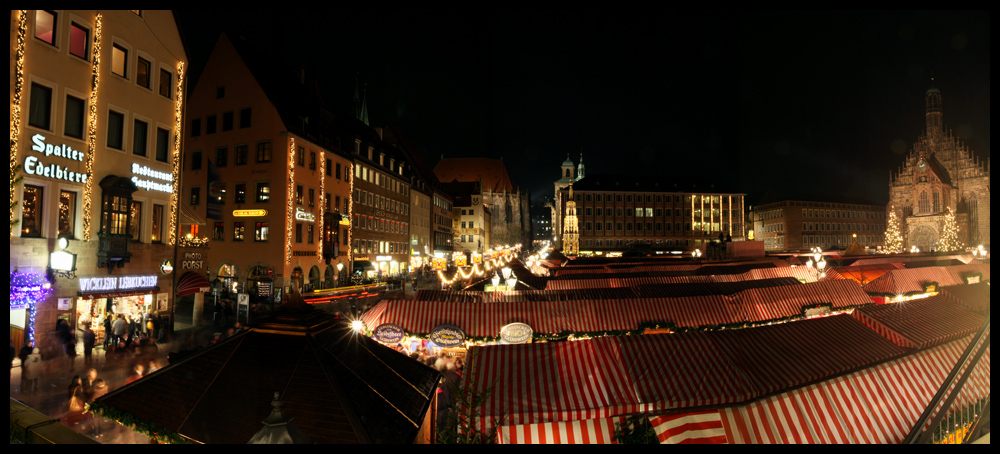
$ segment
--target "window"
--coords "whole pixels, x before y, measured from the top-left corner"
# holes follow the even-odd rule
[[[245,108],[240,110],[240,129],[251,127],[251,119],[252,117],[251,112],[251,108]]]
[[[317,159],[317,155],[315,151],[311,150],[310,149],[310,154],[309,169],[312,170],[316,170]]]
[[[200,201],[200,187],[194,187],[190,189],[190,205],[199,205]]]
[[[193,119],[191,125],[191,137],[197,137],[201,135],[201,119],[199,118],[197,119]]]
[[[130,203],[131,199],[130,195],[126,196],[122,192],[116,191],[112,188],[107,188],[102,196],[101,233],[113,235],[128,235],[128,218],[130,214]]]
[[[147,156],[148,130],[148,124],[145,122],[138,119],[134,120],[133,141],[133,154],[144,157]]]
[[[218,86],[216,89],[216,99],[223,99],[225,96],[225,86]]]
[[[315,206],[315,189],[311,188],[308,191],[308,204],[311,208]]]
[[[31,96],[29,109],[29,125],[43,129],[50,130],[51,114],[52,89],[38,84],[32,83],[31,88]]]
[[[238,204],[242,204],[246,202],[246,183],[235,184],[234,202]]]
[[[168,162],[169,136],[169,131],[161,128],[157,128],[156,151],[156,160],[162,162]]]
[[[326,175],[326,176],[331,177],[333,176],[332,160],[330,159],[326,159],[325,171]]]
[[[35,37],[51,45],[55,45],[55,38],[57,14],[55,12],[43,10],[37,10],[35,16]]]
[[[84,126],[84,118],[85,104],[84,100],[71,96],[67,96],[66,101],[66,106],[64,132],[66,136],[82,139]]]
[[[268,202],[270,195],[270,188],[268,182],[261,182],[257,183],[256,190],[256,202]]]
[[[172,74],[168,71],[164,69],[160,69],[159,90],[159,94],[169,99],[171,98],[171,88]]]
[[[76,207],[76,199],[77,195],[75,192],[61,191],[60,193],[59,206],[58,237],[63,238],[74,238]]]
[[[163,212],[164,206],[154,204],[153,206],[151,224],[151,235],[150,239],[152,243],[161,243],[162,239],[161,235],[162,229]]]
[[[307,227],[307,241],[310,245],[314,243],[314,225],[310,223]]]
[[[224,222],[215,222],[213,228],[213,240],[218,241],[224,241]]]
[[[142,202],[132,201],[130,205],[131,212],[130,215],[130,225],[129,232],[131,235],[133,240],[137,242],[141,242],[141,224]]]
[[[305,151],[304,147],[299,147],[296,153],[296,157],[297,163],[300,166],[305,166]]]
[[[297,185],[296,188],[296,204],[301,205],[302,205],[303,201],[303,188],[301,185]]]
[[[271,142],[267,141],[268,142],[261,142],[257,144],[256,157],[256,163],[266,163],[271,161],[272,157],[272,146]]]
[[[44,190],[42,187],[30,185],[24,185],[23,199],[21,203],[22,207],[21,234],[22,237],[41,237],[42,227],[42,219],[44,211],[43,206],[43,200]]]
[[[89,30],[74,22],[75,23],[71,23],[70,34],[70,44],[69,48],[70,54],[86,60],[89,56],[88,50],[89,34]]]
[[[244,241],[245,226],[245,222],[234,222],[233,237],[233,241],[240,241],[240,242]]]
[[[248,162],[248,145],[237,145],[235,148],[235,153],[234,160],[236,165],[246,165]]]
[[[255,225],[255,242],[264,242],[268,241],[269,233],[268,222],[256,222]]]
[[[234,119],[234,112],[225,112],[223,114],[222,127],[222,131],[229,131],[233,129]]]
[[[193,151],[191,155],[191,163],[190,170],[194,171],[202,169],[202,151],[198,150],[199,151]]]
[[[150,79],[151,77],[151,63],[147,60],[141,57],[137,57],[137,69],[136,80],[137,84],[145,88],[149,89],[151,85]]]
[[[217,115],[208,115],[206,118],[206,134],[215,134],[217,127]]]
[[[295,243],[300,244],[302,243],[302,224],[300,223],[296,223],[294,229]]]
[[[922,191],[919,200],[919,213],[924,214],[930,213],[930,204],[928,196],[926,191]]]
[[[111,69],[113,74],[126,78],[128,77],[127,72],[127,64],[128,50],[118,44],[114,44],[112,50]]]

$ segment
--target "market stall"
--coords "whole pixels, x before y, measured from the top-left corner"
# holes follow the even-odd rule
[[[906,352],[848,316],[836,316],[752,329],[663,335],[605,337],[586,341],[476,347],[469,353],[475,357],[469,367],[479,367],[476,387],[496,382],[495,394],[485,405],[478,425],[487,424],[489,418],[503,415],[510,426],[591,420],[640,413],[654,413],[686,408],[739,403],[788,389],[901,355]]]
[[[987,314],[990,309],[990,283],[980,283],[974,284],[941,287],[939,295],[980,314]]]
[[[920,349],[965,337],[977,331],[984,321],[986,316],[976,313],[938,294],[938,296],[913,301],[898,305],[882,305],[862,308],[853,312],[852,316],[883,336],[902,347]]]
[[[826,280],[807,284],[750,289],[738,293],[732,296],[743,309],[744,321],[751,323],[757,323],[838,312],[875,304],[854,280]]]
[[[971,336],[884,363],[873,365],[857,372],[788,391],[743,405],[694,413],[684,413],[665,418],[650,418],[662,444],[690,440],[720,443],[748,444],[899,444],[906,437],[945,379],[969,342]],[[990,355],[988,350],[957,398],[953,409],[968,408],[990,395]],[[675,421],[696,418],[702,426],[681,425]]]
[[[895,302],[931,296],[937,293],[940,287],[990,281],[990,266],[986,264],[971,264],[969,265],[942,267],[928,267],[892,270],[863,287],[866,293],[874,297],[884,298],[884,302]]]

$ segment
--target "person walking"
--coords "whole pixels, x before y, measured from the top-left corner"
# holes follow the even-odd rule
[[[30,340],[25,342],[23,347],[18,351],[17,357],[19,358],[21,367],[20,388],[20,392],[24,392],[28,385],[27,378],[24,373],[25,369],[25,365],[27,361],[28,356],[32,353],[33,348],[33,344]]]
[[[117,315],[115,320],[112,324],[112,331],[113,337],[111,341],[112,345],[116,346],[119,344],[126,333],[128,326],[122,315]]]
[[[22,389],[22,394],[27,387],[29,394],[37,394],[39,387],[39,381],[41,373],[41,365],[42,367],[40,350],[37,348],[33,348],[32,353],[27,356],[26,360],[22,365],[22,375],[27,383]]]
[[[84,405],[84,396],[82,380],[79,375],[75,375],[71,381],[68,390],[68,410],[65,417],[67,423],[79,424],[83,417],[85,408]]]
[[[97,369],[92,368],[87,371],[86,375],[82,378],[81,383],[84,401],[90,404],[93,400],[93,395],[95,388],[95,383],[98,378]]]
[[[85,367],[91,367],[92,363],[92,355],[96,340],[96,334],[88,323],[84,331],[83,342],[85,362]]]
[[[113,338],[112,329],[112,317],[110,314],[106,314],[103,321],[104,330],[103,347],[106,351]]]

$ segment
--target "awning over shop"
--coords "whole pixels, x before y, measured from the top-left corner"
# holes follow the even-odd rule
[[[354,266],[353,264],[355,270],[366,271],[374,271],[377,269],[372,262],[368,261],[354,261]]]
[[[616,423],[625,418],[602,418],[589,420],[509,426],[501,426],[499,432],[500,444],[558,444],[562,445],[575,444],[611,444]]]
[[[196,293],[207,293],[211,292],[211,286],[206,277],[200,273],[189,271],[182,276],[177,283],[176,292],[176,296],[184,296]]]

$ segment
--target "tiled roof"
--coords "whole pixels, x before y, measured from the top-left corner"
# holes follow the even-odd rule
[[[513,193],[518,191],[517,186],[510,177],[502,160],[483,158],[444,158],[439,161],[435,168],[434,172],[442,183],[449,183],[454,181],[465,182],[481,181],[484,191]]]
[[[252,329],[218,343],[98,399],[96,403],[111,407],[200,443],[244,444],[265,426],[261,423],[270,413],[273,396],[277,391],[283,404],[282,410],[305,435],[318,444],[363,443],[410,443],[415,439],[440,377],[439,373],[363,336],[355,336],[345,327],[319,323],[319,332],[301,335],[301,326],[292,327],[290,331]]]

